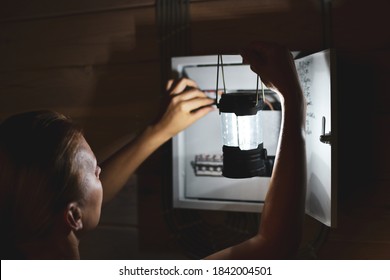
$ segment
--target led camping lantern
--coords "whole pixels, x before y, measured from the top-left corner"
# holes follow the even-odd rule
[[[217,85],[216,89],[218,93],[218,85],[220,61],[221,59],[221,66],[224,91],[219,101],[215,100],[221,116],[223,147],[223,167],[222,176],[230,178],[246,178],[264,175],[266,168],[265,163],[266,155],[266,151],[263,146],[262,125],[261,127],[263,100],[259,95],[258,91],[259,77],[257,77],[257,86],[256,91],[244,91],[226,92],[222,56],[218,54],[217,75]],[[263,98],[264,97],[264,89],[262,85]]]

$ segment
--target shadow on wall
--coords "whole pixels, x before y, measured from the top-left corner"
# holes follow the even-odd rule
[[[158,63],[154,60],[150,61],[140,61],[132,57],[135,46],[128,46],[123,42],[112,42],[110,46],[111,52],[109,60],[103,65],[94,66],[95,75],[97,80],[94,94],[90,99],[86,107],[88,112],[83,122],[87,136],[92,146],[97,152],[100,160],[103,159],[125,143],[146,126],[156,115],[156,109],[159,105],[160,89],[160,79]]]
[[[94,66],[92,70],[97,80],[94,93],[86,105],[86,113],[80,121],[84,129],[86,137],[100,162],[131,140],[155,117],[160,98],[160,70],[158,60],[142,60],[139,55],[141,46],[136,45],[136,38],[129,38],[114,38],[109,46],[110,56],[106,63]],[[85,259],[138,259],[147,258],[147,255],[143,256],[139,249],[138,190],[138,184],[137,175],[134,175],[115,198],[103,206],[101,219],[97,229],[89,233],[82,239],[80,247],[81,257]]]

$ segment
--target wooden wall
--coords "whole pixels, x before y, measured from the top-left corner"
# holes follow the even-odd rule
[[[83,126],[87,139],[100,161],[142,129],[155,117],[160,104],[160,72],[159,51],[155,21],[155,1],[126,0],[76,1],[56,1],[37,0],[33,1],[1,1],[0,20],[0,119],[18,112],[45,108],[58,111],[70,116]],[[119,197],[103,210],[101,225],[81,242],[82,258],[138,258],[137,179],[135,175],[129,182]]]
[[[364,1],[333,1],[332,18],[332,37],[333,45],[339,52],[339,94],[342,99],[341,105],[345,111],[341,114],[344,130],[339,134],[342,142],[341,158],[342,168],[339,205],[339,228],[330,231],[327,239],[319,252],[319,257],[327,259],[390,259],[390,253],[390,150],[388,144],[390,140],[389,95],[390,89],[387,77],[390,72],[390,33],[385,30],[390,23],[387,13],[390,7],[388,1],[378,0],[368,2]]]
[[[1,11],[0,32],[1,78],[0,115],[4,117],[16,111],[22,111],[39,108],[48,108],[60,111],[73,117],[84,125],[87,136],[93,147],[99,150],[104,144],[114,141],[127,133],[140,129],[151,117],[158,104],[159,90],[159,68],[157,39],[154,23],[154,1],[61,1],[57,2],[40,0],[42,1],[29,1],[27,5],[24,1],[6,1],[8,5]]]
[[[339,135],[341,142],[341,177],[339,203],[338,228],[329,230],[323,227],[316,221],[307,216],[302,257],[326,259],[390,259],[390,191],[389,111],[390,35],[387,29],[390,23],[387,13],[389,5],[387,0],[338,0],[328,1],[306,0],[299,1],[287,0],[198,0],[190,2],[190,54],[236,53],[251,40],[267,40],[286,44],[290,49],[313,52],[332,45],[339,53],[338,77],[343,131]],[[112,151],[140,130],[155,117],[161,101],[160,47],[156,19],[156,1],[148,0],[51,1],[41,0],[28,1],[14,0],[2,0],[0,12],[0,118],[22,111],[41,108],[57,110],[72,117],[83,125],[87,138],[99,159],[103,159]],[[186,258],[165,223],[160,197],[163,188],[161,167],[167,160],[165,151],[158,151],[140,169],[125,189],[107,216],[103,216],[102,224],[86,243],[84,253],[85,258]],[[218,213],[213,216],[217,220],[224,216]],[[331,1],[333,7],[323,6]],[[133,210],[135,215],[127,216]]]

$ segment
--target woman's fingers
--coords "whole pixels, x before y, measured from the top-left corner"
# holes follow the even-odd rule
[[[194,113],[194,111],[200,110],[204,107],[209,107],[213,105],[215,101],[209,98],[205,97],[206,98],[195,98],[188,100],[183,100],[179,105],[181,110],[185,112],[192,113]]]
[[[172,80],[169,80],[167,84],[167,89],[170,95],[180,94],[181,93],[187,88],[198,88],[198,87],[195,81],[185,78],[183,78],[176,81]]]
[[[198,108],[197,110],[193,111],[193,113],[191,115],[193,119],[193,121],[195,121],[203,117],[209,113],[210,112],[214,110],[215,109],[211,106],[206,106],[204,107]]]
[[[202,91],[197,88],[197,84],[192,80],[184,78],[179,80],[169,80],[167,84],[168,93],[171,97],[171,100],[167,110],[163,117],[160,121],[170,134],[173,135],[184,129],[213,110],[213,106],[215,103],[215,99],[210,98]]]
[[[203,92],[197,89],[190,89],[188,90],[183,92],[172,97],[175,103],[176,102],[184,101],[196,98],[207,98],[207,95]]]

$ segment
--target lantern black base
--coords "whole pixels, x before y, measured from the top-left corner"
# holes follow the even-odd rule
[[[229,178],[247,178],[259,176],[267,176],[266,159],[266,151],[263,147],[263,144],[260,144],[257,149],[247,150],[242,150],[236,147],[223,146],[223,165],[222,176]]]

